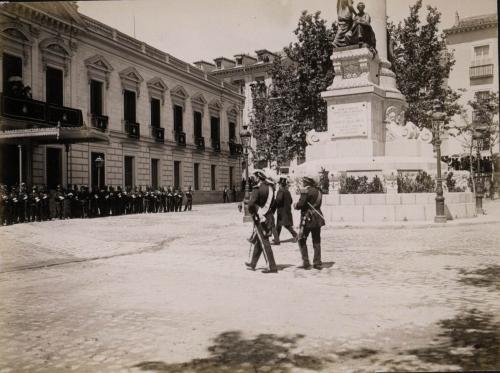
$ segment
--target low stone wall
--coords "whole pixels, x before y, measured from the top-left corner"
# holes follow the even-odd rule
[[[326,220],[330,222],[368,222],[421,221],[430,221],[434,219],[436,210],[435,199],[436,193],[410,193],[408,194],[330,194],[324,196],[322,209]],[[474,194],[469,192],[445,193],[445,202],[447,215],[449,220],[476,217],[475,201]]]
[[[200,204],[223,203],[223,191],[193,191],[193,205]],[[241,191],[236,192],[236,201],[233,201],[233,195],[231,191],[229,193],[229,202],[241,202],[244,196],[244,192],[239,192]]]

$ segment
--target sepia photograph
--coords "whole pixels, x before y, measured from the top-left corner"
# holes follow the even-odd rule
[[[100,0],[92,1],[0,1],[0,373],[259,373],[500,372],[500,149],[498,8],[496,0]]]

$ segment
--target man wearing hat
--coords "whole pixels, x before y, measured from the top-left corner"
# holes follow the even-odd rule
[[[295,209],[301,210],[301,218],[298,241],[303,263],[304,269],[311,269],[306,242],[309,235],[311,232],[314,252],[313,263],[315,269],[322,269],[321,254],[321,227],[325,225],[325,221],[321,210],[322,198],[322,194],[314,180],[305,176],[302,180],[303,187],[299,201],[295,204]]]
[[[252,175],[257,179],[258,183],[254,188],[248,202],[248,211],[252,214],[254,221],[254,234],[252,235],[253,251],[250,263],[245,263],[249,270],[254,270],[262,252],[268,264],[268,268],[261,272],[266,273],[278,273],[277,268],[269,240],[269,236],[271,235],[273,226],[272,222],[275,209],[275,198],[274,183],[266,177],[265,173],[261,170],[255,170]]]
[[[292,197],[288,189],[288,183],[287,178],[281,177],[279,182],[280,186],[278,191],[276,194],[277,220],[276,229],[277,233],[276,238],[277,238],[276,243],[280,243],[279,238],[282,228],[285,227],[292,235],[295,242],[298,240],[298,235],[293,228],[293,218],[291,209],[292,203]]]

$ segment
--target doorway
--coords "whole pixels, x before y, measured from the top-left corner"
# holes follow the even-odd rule
[[[47,187],[49,190],[54,189],[59,185],[62,185],[62,153],[61,149],[57,148],[52,148],[48,147],[46,150],[46,173]]]

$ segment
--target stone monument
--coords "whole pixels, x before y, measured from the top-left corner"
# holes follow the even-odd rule
[[[337,6],[339,29],[334,42],[334,50],[331,57],[335,74],[333,82],[322,95],[327,103],[328,130],[324,132],[311,131],[307,137],[306,162],[294,169],[295,177],[314,174],[323,168],[331,173],[344,172],[351,174],[377,174],[381,176],[398,172],[423,170],[434,175],[437,166],[431,143],[433,134],[427,130],[421,130],[413,123],[406,123],[404,117],[406,106],[405,98],[397,88],[395,76],[387,56],[386,0],[371,0],[368,12],[364,12],[364,3],[357,3],[357,12],[352,0],[338,0]]]

